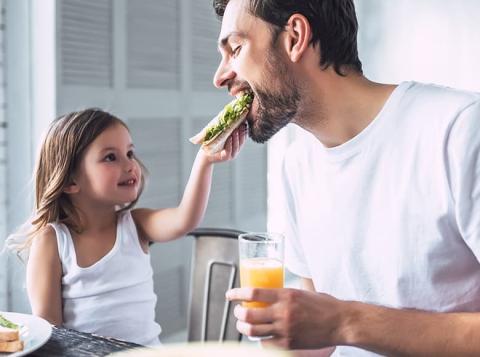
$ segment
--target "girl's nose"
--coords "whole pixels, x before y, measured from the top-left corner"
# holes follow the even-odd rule
[[[130,172],[134,169],[135,165],[135,161],[130,158],[127,158],[125,162],[124,167],[125,171]]]

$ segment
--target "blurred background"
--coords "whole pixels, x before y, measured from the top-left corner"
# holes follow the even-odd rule
[[[69,111],[95,106],[110,111],[126,121],[131,129],[137,152],[150,171],[149,183],[138,206],[165,207],[179,203],[197,148],[186,140],[198,130],[230,100],[226,93],[213,87],[212,78],[220,58],[215,46],[221,23],[214,16],[210,0],[0,0],[0,243],[30,215],[33,200],[31,176],[38,146],[43,132],[53,118]],[[360,28],[359,49],[366,76],[380,82],[397,83],[406,80],[415,80],[480,91],[480,27],[478,21],[480,2],[473,0],[356,0]],[[274,229],[277,225],[276,216],[282,209],[276,202],[276,179],[284,151],[292,140],[301,139],[302,131],[288,126],[266,146],[248,142],[236,161],[216,166],[211,199],[203,226],[256,230]],[[154,245],[151,252],[157,296],[157,319],[163,327],[162,339],[168,342],[182,337],[186,327],[191,241],[187,238],[170,243]],[[17,258],[4,253],[0,255],[0,310],[30,312],[24,281],[24,267]]]

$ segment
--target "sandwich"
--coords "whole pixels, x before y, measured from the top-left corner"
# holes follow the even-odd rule
[[[12,322],[8,320],[1,315],[0,316],[0,353],[5,352],[15,352],[23,350],[24,346],[23,345],[23,341],[20,340],[20,327]]]
[[[226,105],[223,110],[200,131],[200,132],[190,139],[191,142],[195,144],[201,144],[202,149],[209,154],[214,154],[222,150],[228,138],[233,132],[245,119],[249,111],[253,98],[253,93],[249,92],[245,92],[234,100]]]

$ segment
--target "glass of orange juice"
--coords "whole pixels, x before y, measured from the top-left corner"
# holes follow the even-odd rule
[[[240,282],[241,287],[268,288],[283,288],[284,284],[284,239],[283,234],[267,232],[250,232],[250,233],[239,234]],[[263,308],[268,306],[266,302],[252,301],[250,302],[243,302],[242,305],[249,308]],[[268,338],[272,336],[261,337],[248,336],[249,339],[255,341],[265,338]]]
[[[284,236],[278,233],[264,232],[252,232],[239,235],[240,273],[240,283],[241,287],[271,288],[283,288],[284,280],[284,266],[283,262],[284,254]],[[254,301],[252,302],[243,302],[243,306],[251,308],[267,307],[267,303]]]

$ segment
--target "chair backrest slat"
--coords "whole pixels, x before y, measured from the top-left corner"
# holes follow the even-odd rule
[[[230,288],[239,286],[238,249],[237,237],[242,231],[228,229],[206,228],[200,228],[193,231],[188,235],[195,237],[192,261],[192,268],[190,284],[190,293],[188,327],[188,341],[210,341],[241,340],[241,334],[235,329],[236,320],[233,315],[233,304],[225,300],[225,292]]]

